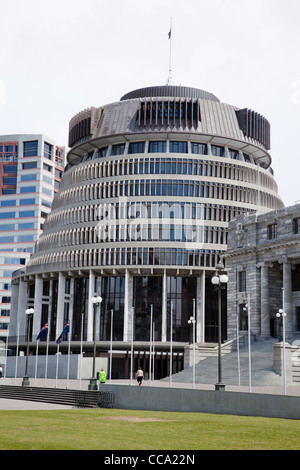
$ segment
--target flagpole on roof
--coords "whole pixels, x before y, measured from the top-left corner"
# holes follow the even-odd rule
[[[170,43],[169,54],[169,72],[167,84],[169,86],[173,83],[172,74],[172,19],[171,17],[171,22],[170,29],[168,35]]]

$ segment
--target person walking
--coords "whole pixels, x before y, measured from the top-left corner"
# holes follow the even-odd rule
[[[136,378],[139,385],[139,387],[142,383],[143,377],[144,379],[144,374],[142,369],[143,368],[139,367],[137,372],[136,373]]]
[[[103,368],[102,368],[99,375],[99,380],[100,384],[103,383],[105,383],[106,379],[106,374]]]

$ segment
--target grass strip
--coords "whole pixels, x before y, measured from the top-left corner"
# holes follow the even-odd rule
[[[300,421],[283,419],[206,414],[198,413],[184,413],[105,409],[71,409],[73,410],[17,411],[0,411],[0,450],[300,450]]]

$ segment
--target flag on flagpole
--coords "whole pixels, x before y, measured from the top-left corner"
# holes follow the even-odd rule
[[[168,38],[171,39],[172,28],[171,30],[171,27],[168,34]]]
[[[62,338],[64,334],[68,334],[70,329],[70,321],[68,321],[59,337],[57,338],[56,343],[59,344],[62,340]]]
[[[36,340],[38,340],[43,337],[47,335],[48,333],[48,324],[49,323],[45,324],[43,328],[41,330],[36,338]]]

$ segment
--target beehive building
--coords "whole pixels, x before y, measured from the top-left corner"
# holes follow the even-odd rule
[[[133,337],[137,359],[146,361],[145,351],[152,331],[155,344],[156,369],[157,377],[166,376],[172,311],[172,335],[175,370],[182,368],[181,355],[189,339],[188,320],[194,312],[196,319],[196,342],[202,344],[217,339],[216,297],[211,282],[215,267],[227,247],[227,229],[229,221],[238,215],[284,208],[271,167],[269,122],[257,112],[223,103],[213,94],[197,89],[179,86],[161,86],[135,90],[125,95],[117,102],[80,111],[70,122],[68,162],[57,194],[28,266],[14,274],[13,285],[14,318],[12,335],[16,335],[16,324],[21,321],[25,335],[25,307],[34,307],[33,339],[45,323],[49,323],[50,349],[67,320],[71,319],[72,346],[75,351],[82,334],[86,355],[91,352],[93,333],[93,307],[91,299],[95,294],[102,296],[101,311],[97,321],[97,354],[107,354],[111,332],[115,349],[113,377],[125,377],[128,371],[128,352]],[[226,339],[226,308],[224,308],[223,333]]]

